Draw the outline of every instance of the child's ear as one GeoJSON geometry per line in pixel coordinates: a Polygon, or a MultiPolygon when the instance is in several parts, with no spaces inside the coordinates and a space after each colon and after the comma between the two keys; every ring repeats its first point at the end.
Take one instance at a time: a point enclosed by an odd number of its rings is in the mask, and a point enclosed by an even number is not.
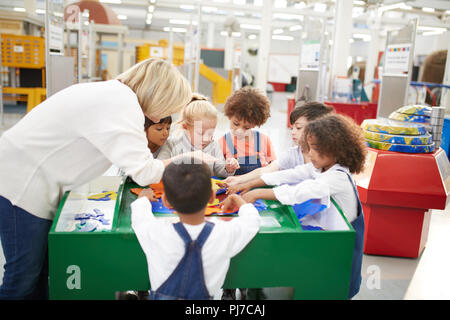
{"type": "Polygon", "coordinates": [[[186,123],[182,123],[182,125],[181,125],[183,129],[185,129],[186,131],[187,127],[186,123]]]}
{"type": "Polygon", "coordinates": [[[173,208],[169,201],[168,201],[166,196],[164,192],[162,196],[162,201],[164,206],[170,209],[174,209],[173,208]]]}
{"type": "Polygon", "coordinates": [[[214,194],[217,192],[213,189],[212,189],[210,198],[208,203],[213,203],[215,201],[216,195],[214,194]]]}

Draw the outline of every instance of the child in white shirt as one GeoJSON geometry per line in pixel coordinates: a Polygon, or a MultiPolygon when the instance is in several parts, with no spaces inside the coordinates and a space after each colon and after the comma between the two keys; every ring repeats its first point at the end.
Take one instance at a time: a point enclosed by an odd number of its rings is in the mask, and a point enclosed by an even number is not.
{"type": "Polygon", "coordinates": [[[155,218],[148,197],[152,197],[152,189],[145,189],[131,205],[132,213],[132,225],[141,246],[147,258],[151,288],[150,299],[210,299],[222,287],[229,267],[230,259],[239,253],[251,240],[259,230],[260,218],[258,211],[253,205],[245,202],[240,196],[232,195],[225,200],[223,210],[232,211],[239,206],[239,216],[229,221],[206,222],[204,214],[207,203],[214,200],[215,194],[212,189],[210,170],[205,163],[198,164],[191,159],[184,159],[181,163],[172,163],[165,169],[162,180],[164,185],[165,191],[162,199],[165,205],[175,209],[181,221],[175,224],[163,218],[155,218]],[[192,261],[196,261],[187,268],[188,255],[193,255],[192,261]]]}
{"type": "Polygon", "coordinates": [[[309,123],[304,129],[303,142],[311,162],[294,168],[265,174],[259,178],[246,183],[242,189],[243,198],[250,203],[260,199],[270,199],[277,200],[286,205],[300,204],[310,199],[320,199],[328,208],[331,196],[342,209],[347,219],[353,226],[356,232],[356,241],[353,261],[352,282],[350,286],[349,298],[353,297],[359,290],[361,279],[361,269],[364,228],[364,221],[361,206],[356,188],[350,174],[362,172],[367,149],[361,128],[351,119],[345,116],[337,114],[331,114],[323,117],[309,123]],[[277,185],[272,189],[256,189],[248,191],[253,188],[266,185],[277,185]]]}
{"type": "Polygon", "coordinates": [[[193,100],[182,110],[181,118],[178,122],[181,126],[181,130],[173,137],[169,138],[167,142],[162,146],[157,158],[163,160],[171,158],[178,155],[193,151],[201,151],[218,159],[219,161],[208,163],[212,176],[226,177],[234,174],[239,167],[239,162],[235,159],[230,159],[226,161],[217,142],[213,140],[214,133],[217,123],[218,112],[216,108],[208,102],[206,98],[198,94],[194,94],[193,100]]]}
{"type": "Polygon", "coordinates": [[[233,176],[226,178],[224,182],[226,183],[228,187],[233,187],[231,192],[240,192],[239,185],[257,178],[260,178],[262,174],[273,172],[281,170],[291,169],[297,166],[309,162],[307,154],[302,148],[301,145],[303,129],[309,122],[331,113],[334,112],[334,108],[323,104],[319,102],[312,101],[296,107],[290,114],[289,119],[291,126],[291,133],[293,142],[295,146],[290,148],[280,155],[281,156],[268,165],[254,170],[246,174],[238,176],[233,176]]]}

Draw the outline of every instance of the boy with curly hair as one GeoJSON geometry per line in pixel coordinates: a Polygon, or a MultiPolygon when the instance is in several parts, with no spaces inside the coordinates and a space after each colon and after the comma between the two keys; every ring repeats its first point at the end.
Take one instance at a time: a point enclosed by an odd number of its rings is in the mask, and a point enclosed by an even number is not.
{"type": "Polygon", "coordinates": [[[230,121],[230,131],[218,140],[225,159],[234,158],[238,160],[240,167],[235,173],[235,175],[242,175],[252,171],[258,168],[266,166],[276,159],[276,157],[269,137],[256,130],[252,130],[254,127],[263,125],[270,116],[270,102],[266,96],[256,88],[248,87],[244,87],[232,94],[227,100],[224,107],[224,112],[230,121]]]}
{"type": "Polygon", "coordinates": [[[366,143],[361,129],[351,118],[338,114],[332,114],[320,118],[307,124],[303,132],[303,144],[308,152],[311,162],[290,169],[264,174],[259,178],[246,183],[242,192],[244,200],[251,203],[259,199],[266,199],[277,200],[286,205],[293,205],[302,203],[310,199],[322,199],[329,207],[331,196],[343,211],[347,219],[352,225],[356,232],[356,237],[349,294],[350,299],[359,291],[361,280],[362,253],[364,236],[364,220],[361,203],[351,174],[357,174],[363,170],[367,149],[366,143]],[[277,186],[272,189],[252,189],[266,185],[277,186]]]}

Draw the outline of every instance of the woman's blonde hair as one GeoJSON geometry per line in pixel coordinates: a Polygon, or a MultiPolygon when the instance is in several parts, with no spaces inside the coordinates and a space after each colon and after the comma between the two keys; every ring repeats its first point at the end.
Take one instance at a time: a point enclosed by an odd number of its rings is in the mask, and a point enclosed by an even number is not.
{"type": "Polygon", "coordinates": [[[134,91],[144,113],[148,116],[161,119],[178,112],[192,100],[192,91],[188,82],[182,74],[173,66],[169,63],[160,59],[151,58],[142,61],[116,77],[116,79],[128,86],[134,91]]]}
{"type": "Polygon", "coordinates": [[[216,108],[209,102],[207,98],[198,93],[194,93],[192,97],[191,102],[182,110],[180,120],[177,121],[177,124],[184,124],[189,126],[193,126],[195,121],[202,120],[200,119],[205,118],[217,120],[218,112],[216,108]]]}

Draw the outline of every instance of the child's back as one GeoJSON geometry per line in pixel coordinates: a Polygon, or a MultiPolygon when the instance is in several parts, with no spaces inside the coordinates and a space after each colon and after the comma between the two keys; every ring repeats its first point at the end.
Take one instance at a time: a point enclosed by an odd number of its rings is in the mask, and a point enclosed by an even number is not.
{"type": "Polygon", "coordinates": [[[244,204],[240,207],[239,216],[228,222],[220,221],[206,222],[204,218],[204,210],[207,204],[211,199],[212,189],[209,171],[205,164],[178,164],[172,163],[167,167],[163,177],[163,183],[165,187],[164,201],[178,212],[187,212],[179,214],[181,222],[174,224],[169,219],[161,218],[155,218],[151,210],[151,204],[145,196],[132,203],[132,226],[147,258],[150,282],[152,289],[152,297],[157,298],[168,296],[185,299],[207,299],[212,297],[222,286],[226,276],[231,258],[242,250],[258,232],[260,221],[259,213],[252,204],[244,204]],[[186,243],[193,239],[197,241],[201,233],[204,242],[197,252],[192,254],[199,254],[202,262],[194,265],[194,276],[188,274],[182,261],[186,253],[186,243]],[[180,277],[195,277],[194,284],[182,289],[180,277]],[[203,296],[199,293],[202,289],[203,283],[207,291],[203,290],[207,296],[203,296]],[[194,289],[200,284],[200,289],[194,289]]]}

